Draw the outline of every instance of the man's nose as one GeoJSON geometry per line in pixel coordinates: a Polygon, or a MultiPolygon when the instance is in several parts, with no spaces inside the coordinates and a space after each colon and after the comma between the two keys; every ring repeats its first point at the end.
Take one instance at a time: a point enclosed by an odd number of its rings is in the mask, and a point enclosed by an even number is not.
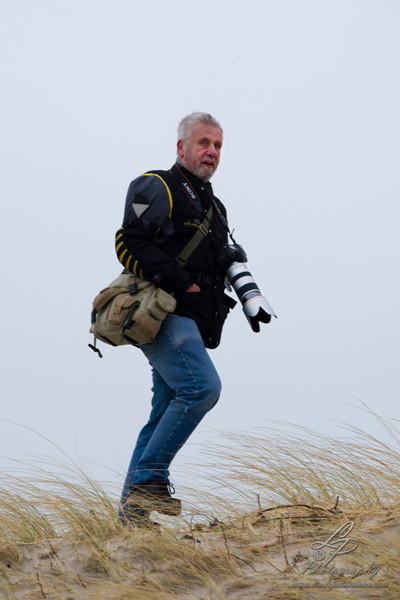
{"type": "Polygon", "coordinates": [[[211,156],[218,157],[219,153],[215,146],[211,145],[210,145],[208,149],[208,154],[211,156]]]}

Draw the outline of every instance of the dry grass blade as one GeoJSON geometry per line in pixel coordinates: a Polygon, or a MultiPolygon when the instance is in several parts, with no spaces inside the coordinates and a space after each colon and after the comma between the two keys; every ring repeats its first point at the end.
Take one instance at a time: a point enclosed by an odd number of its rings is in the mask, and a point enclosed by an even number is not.
{"type": "Polygon", "coordinates": [[[223,494],[192,490],[192,502],[188,490],[184,493],[185,511],[181,518],[160,517],[161,529],[122,528],[117,518],[117,497],[94,481],[76,464],[32,463],[26,473],[3,475],[0,496],[0,598],[6,600],[35,600],[39,598],[79,600],[263,600],[270,597],[275,600],[345,598],[366,598],[365,588],[345,586],[358,583],[373,584],[367,595],[372,598],[394,598],[400,595],[400,508],[399,504],[400,458],[397,443],[393,447],[354,429],[351,439],[333,439],[311,431],[287,425],[278,429],[259,430],[253,435],[233,434],[226,436],[226,443],[212,449],[213,462],[207,469],[214,468],[223,494]],[[350,572],[337,575],[318,572],[318,581],[333,586],[315,589],[316,572],[322,563],[315,563],[311,544],[316,540],[325,540],[346,523],[353,523],[358,549],[350,556],[335,556],[331,564],[350,572]]]}

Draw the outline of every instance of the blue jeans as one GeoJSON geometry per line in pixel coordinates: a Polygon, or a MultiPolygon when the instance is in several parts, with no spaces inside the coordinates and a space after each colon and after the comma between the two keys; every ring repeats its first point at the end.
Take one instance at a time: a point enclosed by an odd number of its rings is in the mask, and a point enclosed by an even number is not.
{"type": "Polygon", "coordinates": [[[217,403],[221,389],[221,383],[217,372],[207,352],[195,321],[189,318],[173,315],[169,315],[163,322],[159,332],[153,342],[139,346],[150,362],[153,371],[152,406],[149,420],[140,432],[129,467],[122,494],[122,501],[128,496],[130,486],[141,484],[154,480],[169,480],[169,466],[178,451],[184,444],[205,415],[217,403]]]}

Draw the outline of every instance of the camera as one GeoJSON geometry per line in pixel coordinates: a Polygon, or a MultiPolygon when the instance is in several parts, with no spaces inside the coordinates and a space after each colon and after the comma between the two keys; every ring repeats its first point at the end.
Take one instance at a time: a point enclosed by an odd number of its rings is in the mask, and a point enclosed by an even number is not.
{"type": "MultiPolygon", "coordinates": [[[[260,332],[260,322],[267,323],[271,322],[271,317],[276,315],[266,298],[262,295],[256,283],[245,262],[239,262],[237,258],[227,269],[227,279],[230,285],[235,291],[243,307],[243,310],[251,327],[254,332],[260,332]]],[[[247,260],[246,254],[243,252],[246,260],[247,260]]]]}
{"type": "Polygon", "coordinates": [[[221,270],[226,270],[234,261],[241,262],[247,262],[247,256],[243,248],[235,242],[233,243],[227,243],[222,246],[217,256],[217,263],[221,270]]]}

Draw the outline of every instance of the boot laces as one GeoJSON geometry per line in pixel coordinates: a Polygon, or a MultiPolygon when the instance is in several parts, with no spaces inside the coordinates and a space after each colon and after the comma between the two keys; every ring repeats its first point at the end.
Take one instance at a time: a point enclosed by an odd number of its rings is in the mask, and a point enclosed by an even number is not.
{"type": "Polygon", "coordinates": [[[171,495],[175,494],[175,489],[173,485],[174,484],[172,484],[168,481],[166,486],[169,493],[171,495]]]}

